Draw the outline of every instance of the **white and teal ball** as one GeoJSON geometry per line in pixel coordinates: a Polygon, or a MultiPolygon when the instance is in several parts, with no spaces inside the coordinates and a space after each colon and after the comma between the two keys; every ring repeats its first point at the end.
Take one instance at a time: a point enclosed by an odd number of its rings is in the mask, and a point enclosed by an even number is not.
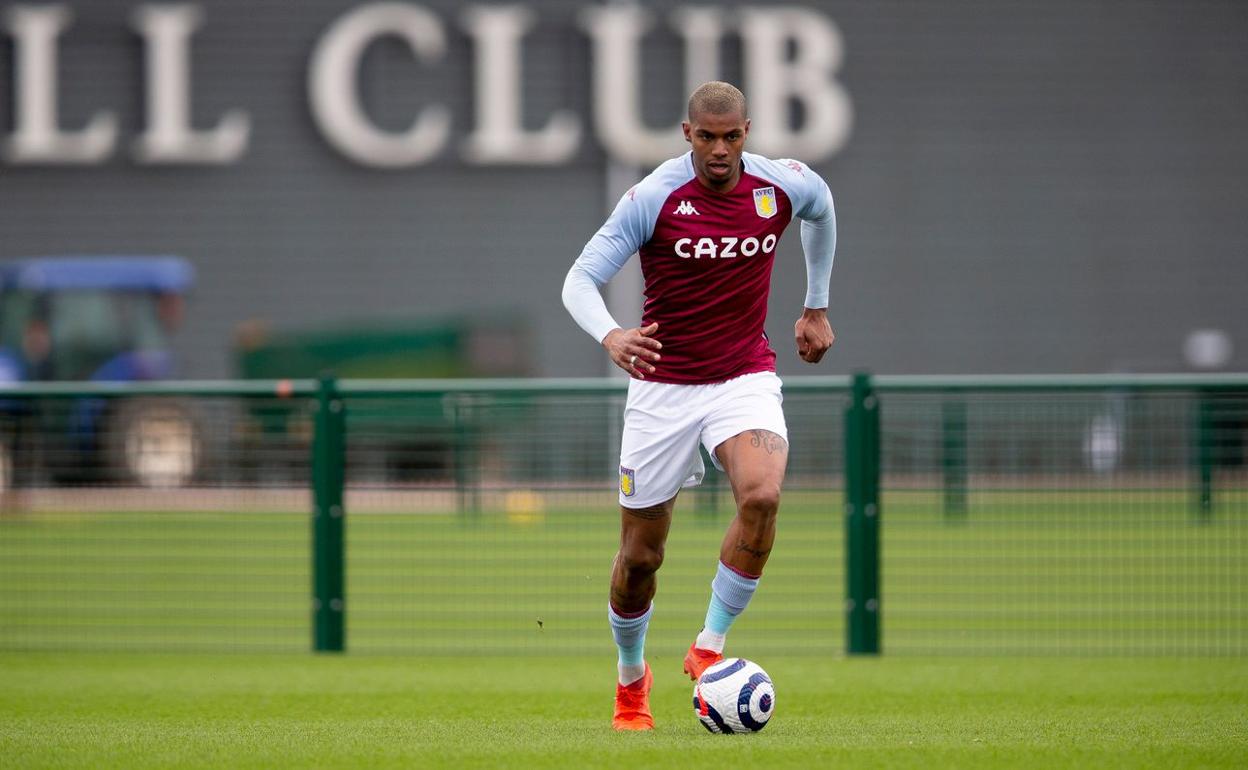
{"type": "Polygon", "coordinates": [[[775,709],[775,691],[771,679],[757,663],[740,658],[728,658],[707,668],[694,686],[693,699],[694,711],[702,725],[712,733],[744,733],[761,731],[771,719],[775,709]]]}

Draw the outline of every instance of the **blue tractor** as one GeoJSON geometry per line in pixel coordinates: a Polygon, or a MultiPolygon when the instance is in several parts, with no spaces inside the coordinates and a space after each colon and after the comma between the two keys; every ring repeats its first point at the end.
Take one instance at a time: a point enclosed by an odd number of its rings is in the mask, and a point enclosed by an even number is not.
{"type": "MultiPolygon", "coordinates": [[[[195,279],[192,265],[179,257],[110,257],[31,257],[0,264],[0,386],[33,381],[88,382],[131,382],[164,379],[174,375],[169,337],[180,324],[185,296],[195,279]]],[[[28,479],[33,483],[44,480],[173,487],[187,485],[202,466],[202,424],[189,404],[177,400],[140,398],[54,400],[4,399],[0,391],[0,491],[28,479]]]]}

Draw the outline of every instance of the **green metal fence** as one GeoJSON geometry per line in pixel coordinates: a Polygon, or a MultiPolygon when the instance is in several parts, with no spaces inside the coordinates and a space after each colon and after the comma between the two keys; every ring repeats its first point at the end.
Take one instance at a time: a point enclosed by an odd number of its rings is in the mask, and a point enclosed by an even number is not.
{"type": "MultiPolygon", "coordinates": [[[[603,618],[609,565],[619,538],[614,485],[625,383],[593,380],[467,381],[323,381],[38,386],[7,389],[0,405],[0,649],[319,650],[429,654],[605,654],[613,649],[603,618]]],[[[1241,655],[1248,653],[1248,377],[913,378],[860,376],[851,378],[798,378],[785,383],[785,405],[792,448],[776,549],[757,599],[733,631],[732,646],[752,654],[1140,654],[1241,655]]],[[[733,513],[731,493],[713,469],[703,486],[680,496],[648,646],[656,654],[681,654],[702,621],[721,534],[733,513]]]]}
{"type": "Polygon", "coordinates": [[[1244,377],[1178,377],[935,378],[877,377],[872,384],[882,406],[881,429],[883,649],[892,654],[1152,654],[1241,655],[1248,651],[1248,472],[1244,454],[1248,425],[1248,394],[1244,377]]]}
{"type": "MultiPolygon", "coordinates": [[[[347,539],[348,646],[351,651],[522,654],[610,654],[613,648],[604,621],[608,573],[618,543],[619,513],[615,487],[625,383],[563,380],[529,383],[522,390],[513,383],[413,383],[353,382],[341,385],[347,409],[348,518],[347,539]]],[[[767,595],[737,637],[760,651],[835,654],[843,648],[840,413],[847,396],[841,380],[838,387],[796,385],[785,399],[795,435],[809,450],[794,458],[785,526],[793,533],[792,545],[769,565],[767,595]]],[[[704,487],[680,494],[649,640],[650,649],[683,652],[702,623],[723,532],[734,511],[724,479],[711,470],[704,487]]]]}
{"type": "Polygon", "coordinates": [[[87,386],[65,383],[5,389],[0,402],[0,649],[304,651],[310,646],[312,578],[309,461],[315,383],[185,383],[87,386]]]}

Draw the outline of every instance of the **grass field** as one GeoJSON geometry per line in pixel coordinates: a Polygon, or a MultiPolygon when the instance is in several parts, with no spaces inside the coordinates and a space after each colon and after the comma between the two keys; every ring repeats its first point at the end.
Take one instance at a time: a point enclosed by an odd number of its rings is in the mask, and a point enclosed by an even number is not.
{"type": "Polygon", "coordinates": [[[760,736],[712,737],[691,716],[690,684],[679,672],[681,655],[702,621],[718,541],[728,517],[684,498],[674,525],[647,647],[656,675],[654,735],[616,735],[609,728],[615,654],[605,620],[606,577],[619,526],[608,497],[589,496],[578,506],[537,505],[534,497],[510,512],[349,515],[347,534],[348,655],[310,655],[310,526],[306,513],[170,512],[23,513],[0,516],[0,767],[739,767],[1245,767],[1248,759],[1248,494],[1225,492],[1212,518],[1195,515],[1184,490],[975,492],[965,518],[945,519],[937,492],[889,492],[883,500],[883,658],[844,659],[842,521],[837,494],[794,492],[785,497],[777,546],[756,600],[731,632],[728,652],[755,658],[777,681],[777,717],[760,736]]]}
{"type": "Polygon", "coordinates": [[[689,681],[678,672],[680,649],[659,649],[649,655],[657,673],[653,703],[657,724],[654,734],[615,734],[608,728],[614,669],[609,659],[267,655],[3,654],[0,659],[0,764],[13,768],[369,767],[662,768],[712,767],[997,768],[1233,768],[1248,765],[1248,663],[1242,660],[863,659],[773,658],[765,661],[777,685],[777,712],[765,732],[749,736],[714,736],[704,731],[691,713],[689,681]]]}
{"type": "MultiPolygon", "coordinates": [[[[1186,491],[974,493],[965,519],[945,520],[936,492],[891,492],[884,498],[882,572],[884,648],[891,655],[1248,655],[1248,494],[1228,491],[1212,519],[1194,516],[1186,491]]],[[[0,650],[302,652],[310,647],[310,529],[308,515],[229,512],[8,514],[0,522],[0,650]]],[[[349,514],[347,529],[347,649],[374,654],[609,655],[613,649],[605,625],[606,579],[618,536],[618,518],[609,498],[587,497],[584,506],[476,514],[349,514]]],[[[734,630],[734,638],[754,655],[838,655],[844,648],[843,520],[837,495],[796,491],[786,497],[775,551],[755,603],[734,630]]],[[[682,497],[662,570],[651,642],[685,646],[702,621],[727,510],[708,516],[682,497]]]]}

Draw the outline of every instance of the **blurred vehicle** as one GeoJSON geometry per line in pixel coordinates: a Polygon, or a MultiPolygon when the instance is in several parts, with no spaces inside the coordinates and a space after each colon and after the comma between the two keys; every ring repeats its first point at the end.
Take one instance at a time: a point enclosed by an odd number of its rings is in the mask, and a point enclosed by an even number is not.
{"type": "MultiPolygon", "coordinates": [[[[522,377],[532,375],[532,345],[529,325],[522,315],[497,312],[491,314],[457,315],[346,324],[309,329],[274,331],[261,321],[249,321],[238,327],[235,359],[238,375],[244,379],[285,379],[314,378],[329,374],[342,379],[400,379],[522,377]]],[[[460,396],[452,401],[435,394],[353,400],[347,407],[347,457],[354,481],[433,482],[448,480],[467,458],[455,456],[471,446],[476,464],[486,462],[478,453],[488,450],[477,441],[485,427],[475,424],[474,399],[460,396]]],[[[304,407],[281,401],[273,403],[253,402],[249,421],[250,445],[258,447],[282,441],[311,442],[311,415],[304,407]]],[[[306,457],[293,454],[300,468],[306,466],[306,457]]]]}
{"type": "MultiPolygon", "coordinates": [[[[172,256],[31,257],[0,264],[0,387],[27,382],[137,382],[169,378],[174,373],[169,337],[181,323],[185,295],[194,281],[194,269],[187,260],[172,256]]],[[[15,471],[21,476],[44,472],[57,481],[128,483],[151,487],[175,487],[189,483],[202,463],[202,427],[189,403],[169,398],[4,399],[0,393],[0,490],[12,486],[15,471]]]]}

